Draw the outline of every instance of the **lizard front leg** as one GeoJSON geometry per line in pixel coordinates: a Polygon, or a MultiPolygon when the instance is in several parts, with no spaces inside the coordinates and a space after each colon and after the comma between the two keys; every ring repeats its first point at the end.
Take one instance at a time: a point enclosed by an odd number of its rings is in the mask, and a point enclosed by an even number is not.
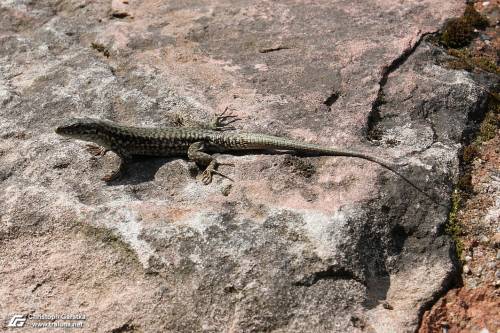
{"type": "Polygon", "coordinates": [[[86,150],[91,154],[96,157],[99,156],[103,156],[109,151],[107,148],[101,147],[97,145],[93,144],[87,144],[86,146],[86,150]]]}
{"type": "Polygon", "coordinates": [[[115,153],[119,156],[120,160],[120,163],[118,169],[103,177],[101,179],[106,182],[110,182],[119,178],[125,173],[132,158],[128,153],[118,151],[115,153]]]}
{"type": "MultiPolygon", "coordinates": [[[[109,174],[102,177],[101,180],[108,182],[119,178],[124,172],[126,168],[126,165],[128,162],[129,157],[124,153],[119,154],[117,153],[120,158],[120,164],[118,170],[114,171],[109,174]]],[[[101,157],[105,155],[109,150],[109,149],[93,144],[86,144],[86,150],[95,157],[101,157]]]]}
{"type": "Polygon", "coordinates": [[[188,158],[196,163],[201,166],[206,166],[206,168],[201,175],[201,181],[206,185],[210,184],[212,180],[213,174],[217,174],[223,177],[230,179],[230,178],[216,170],[219,165],[226,165],[235,166],[231,163],[219,163],[214,157],[207,153],[203,151],[204,147],[203,142],[195,142],[189,146],[188,151],[188,158]]]}

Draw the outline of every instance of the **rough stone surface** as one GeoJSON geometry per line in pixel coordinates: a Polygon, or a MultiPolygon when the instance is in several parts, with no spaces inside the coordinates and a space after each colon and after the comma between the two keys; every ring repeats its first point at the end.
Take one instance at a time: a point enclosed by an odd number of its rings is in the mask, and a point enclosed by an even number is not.
{"type": "MultiPolygon", "coordinates": [[[[464,148],[459,186],[455,196],[456,210],[453,223],[457,231],[455,235],[461,249],[462,273],[458,278],[458,283],[435,303],[432,308],[425,312],[418,333],[440,332],[445,330],[450,333],[461,332],[500,332],[500,176],[500,101],[490,98],[488,111],[477,133],[473,133],[468,146],[464,148]]],[[[474,2],[474,7],[490,21],[489,27],[483,29],[465,50],[472,53],[479,59],[489,59],[498,65],[500,44],[500,36],[496,23],[500,16],[500,0],[474,2]]],[[[490,67],[491,71],[498,73],[498,67],[490,67]]],[[[472,72],[479,73],[483,71],[476,67],[472,72]]],[[[498,94],[498,85],[495,90],[498,94]]]]}
{"type": "Polygon", "coordinates": [[[426,312],[419,333],[427,333],[441,331],[445,328],[451,333],[460,332],[479,332],[483,331],[496,332],[500,329],[500,315],[498,310],[500,306],[500,257],[496,257],[500,250],[500,235],[499,231],[500,211],[500,180],[497,175],[500,171],[500,135],[497,136],[482,145],[479,158],[476,160],[472,174],[472,180],[475,196],[469,199],[459,213],[459,217],[463,227],[463,234],[462,239],[464,250],[464,260],[466,264],[463,269],[462,284],[460,288],[450,290],[445,296],[436,303],[430,311],[426,312]]]}
{"type": "Polygon", "coordinates": [[[446,205],[458,170],[457,152],[461,138],[482,110],[486,89],[467,72],[444,69],[436,59],[447,56],[422,36],[438,29],[446,19],[461,14],[462,1],[244,1],[0,1],[0,6],[0,278],[0,314],[85,313],[88,331],[257,332],[296,332],[415,331],[422,313],[450,281],[455,272],[453,248],[443,229],[448,212],[407,186],[400,178],[368,162],[344,158],[301,158],[257,155],[220,158],[236,163],[235,169],[224,169],[235,181],[218,178],[208,187],[195,180],[197,168],[184,160],[151,159],[135,162],[129,176],[108,187],[99,178],[118,163],[111,154],[99,159],[87,154],[82,142],[65,140],[52,133],[55,126],[70,116],[97,116],[128,124],[155,126],[167,124],[178,115],[202,121],[228,105],[243,119],[241,129],[291,137],[332,146],[355,147],[388,159],[408,161],[403,172],[446,205]]]}

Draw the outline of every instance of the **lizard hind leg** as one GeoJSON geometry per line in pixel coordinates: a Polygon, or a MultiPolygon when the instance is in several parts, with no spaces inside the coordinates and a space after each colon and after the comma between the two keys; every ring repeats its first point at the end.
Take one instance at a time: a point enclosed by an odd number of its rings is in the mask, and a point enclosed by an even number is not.
{"type": "Polygon", "coordinates": [[[232,181],[234,181],[226,175],[223,174],[217,170],[216,170],[218,166],[223,165],[235,166],[231,163],[221,163],[217,162],[214,158],[203,172],[201,175],[201,181],[206,185],[210,184],[212,180],[213,174],[217,174],[232,181]]]}
{"type": "Polygon", "coordinates": [[[206,185],[210,184],[212,180],[213,174],[217,174],[225,178],[232,179],[218,171],[217,166],[224,165],[235,166],[231,163],[219,163],[214,157],[207,153],[203,151],[204,147],[203,142],[195,142],[189,146],[188,151],[188,158],[198,164],[202,166],[206,166],[206,168],[200,176],[200,180],[206,185]]]}

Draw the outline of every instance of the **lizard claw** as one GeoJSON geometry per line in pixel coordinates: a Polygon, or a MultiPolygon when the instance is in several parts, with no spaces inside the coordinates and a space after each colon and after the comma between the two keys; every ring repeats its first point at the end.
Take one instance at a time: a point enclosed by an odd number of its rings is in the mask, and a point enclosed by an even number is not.
{"type": "Polygon", "coordinates": [[[120,171],[116,171],[102,177],[101,180],[105,181],[106,182],[110,182],[120,177],[121,173],[120,171]]]}
{"type": "Polygon", "coordinates": [[[222,131],[230,130],[234,130],[236,128],[233,126],[228,126],[235,122],[241,120],[238,116],[231,114],[233,113],[226,114],[228,107],[226,107],[222,113],[216,115],[211,127],[215,130],[222,131]]]}
{"type": "Polygon", "coordinates": [[[177,113],[173,115],[172,125],[175,127],[183,127],[185,125],[185,121],[181,115],[177,113]]]}
{"type": "Polygon", "coordinates": [[[213,160],[201,175],[200,180],[206,185],[210,184],[212,182],[213,174],[216,174],[228,179],[232,181],[234,181],[234,180],[218,171],[216,168],[221,165],[234,166],[234,164],[232,163],[219,163],[214,160],[213,160]]]}
{"type": "Polygon", "coordinates": [[[108,150],[105,148],[103,148],[93,144],[87,144],[86,146],[86,150],[91,154],[96,157],[99,156],[104,156],[107,152],[108,150]]]}
{"type": "Polygon", "coordinates": [[[200,178],[200,179],[204,185],[207,185],[211,183],[212,181],[212,176],[213,170],[205,170],[202,174],[200,178]]]}

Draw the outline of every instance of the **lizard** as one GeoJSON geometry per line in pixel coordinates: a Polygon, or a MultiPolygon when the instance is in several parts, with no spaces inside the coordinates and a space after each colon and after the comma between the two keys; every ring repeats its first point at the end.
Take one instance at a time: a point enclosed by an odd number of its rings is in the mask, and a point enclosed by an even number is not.
{"type": "Polygon", "coordinates": [[[287,138],[257,133],[243,132],[227,132],[236,129],[229,125],[240,119],[231,114],[226,114],[227,108],[220,114],[216,115],[213,121],[206,126],[188,127],[142,127],[126,126],[107,120],[92,118],[74,118],[59,126],[55,129],[56,133],[63,136],[90,142],[103,147],[89,146],[98,155],[103,155],[108,151],[112,151],[120,157],[120,166],[110,174],[103,177],[102,180],[109,182],[120,177],[124,172],[129,161],[135,156],[186,157],[200,166],[206,167],[201,176],[201,181],[206,185],[210,183],[214,174],[229,178],[218,171],[218,167],[224,165],[235,166],[231,163],[220,163],[212,154],[217,153],[224,153],[252,151],[269,151],[318,156],[342,156],[359,158],[373,162],[393,172],[414,188],[439,205],[444,206],[397,170],[398,165],[386,161],[378,157],[354,150],[334,148],[287,138]]]}

